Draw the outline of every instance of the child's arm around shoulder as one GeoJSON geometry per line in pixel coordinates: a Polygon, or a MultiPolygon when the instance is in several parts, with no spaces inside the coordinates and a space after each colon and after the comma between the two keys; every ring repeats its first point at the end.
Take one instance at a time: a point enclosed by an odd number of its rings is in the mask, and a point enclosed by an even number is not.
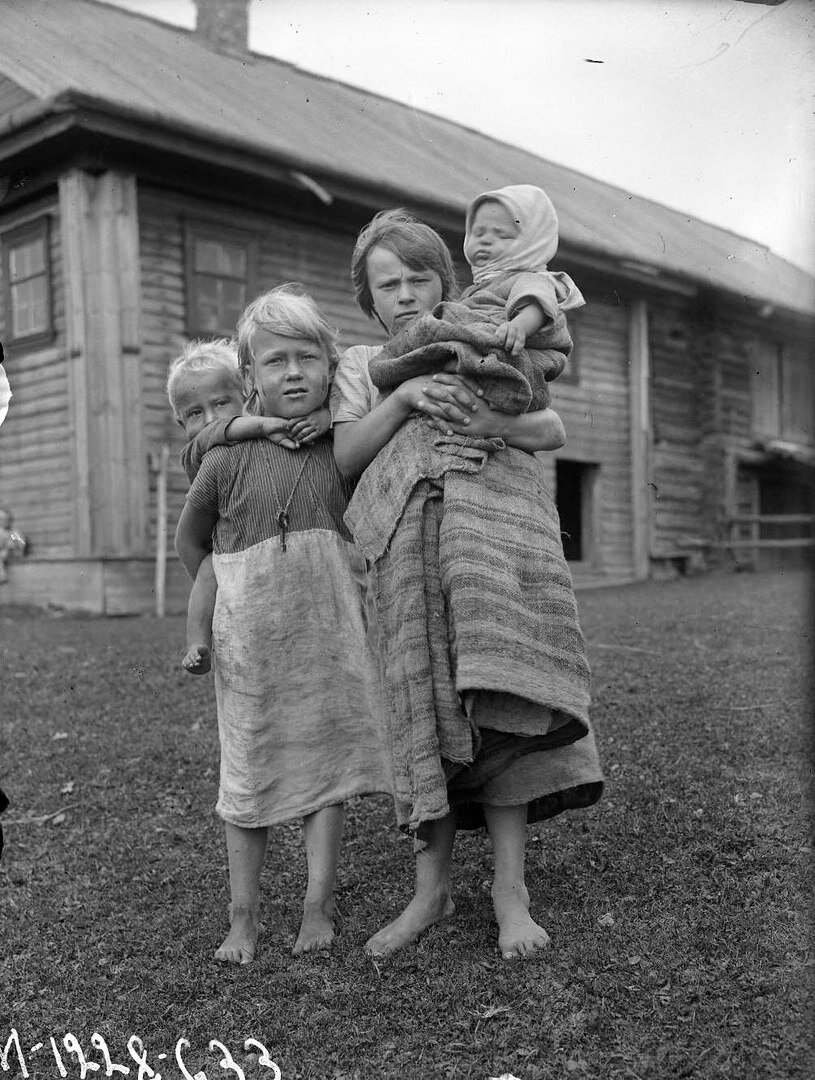
{"type": "Polygon", "coordinates": [[[293,418],[287,422],[288,439],[293,441],[293,448],[312,443],[322,436],[326,434],[331,427],[332,422],[331,413],[326,405],[305,416],[293,418]]]}
{"type": "Polygon", "coordinates": [[[242,414],[236,416],[212,421],[190,440],[182,452],[181,460],[190,484],[199,471],[205,454],[216,446],[226,446],[239,442],[259,438],[267,438],[284,446],[288,449],[297,449],[298,445],[290,435],[287,426],[289,422],[279,417],[270,417],[248,414],[242,414]]]}
{"type": "Polygon", "coordinates": [[[287,419],[279,417],[244,414],[234,418],[228,424],[226,430],[226,443],[230,444],[257,438],[265,438],[290,450],[295,450],[302,444],[307,444],[315,441],[327,432],[331,426],[331,415],[326,405],[304,416],[287,419]]]}

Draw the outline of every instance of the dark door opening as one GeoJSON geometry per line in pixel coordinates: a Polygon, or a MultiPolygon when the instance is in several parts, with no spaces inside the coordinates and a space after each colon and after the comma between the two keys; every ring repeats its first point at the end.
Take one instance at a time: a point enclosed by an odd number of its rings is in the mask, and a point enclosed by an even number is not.
{"type": "Polygon", "coordinates": [[[561,534],[566,561],[582,561],[586,557],[587,535],[587,523],[585,519],[586,492],[583,487],[589,467],[577,462],[566,460],[556,460],[556,504],[560,519],[561,534]]]}

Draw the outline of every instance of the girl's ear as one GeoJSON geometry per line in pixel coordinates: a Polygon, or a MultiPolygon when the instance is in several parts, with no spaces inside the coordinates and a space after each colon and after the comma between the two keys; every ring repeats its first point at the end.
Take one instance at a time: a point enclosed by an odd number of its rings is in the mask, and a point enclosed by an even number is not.
{"type": "Polygon", "coordinates": [[[245,367],[242,374],[243,382],[244,397],[248,399],[253,393],[255,389],[253,368],[251,364],[245,367]]]}
{"type": "Polygon", "coordinates": [[[244,414],[254,414],[258,412],[257,401],[257,393],[254,380],[253,365],[249,364],[242,372],[244,396],[244,414]]]}

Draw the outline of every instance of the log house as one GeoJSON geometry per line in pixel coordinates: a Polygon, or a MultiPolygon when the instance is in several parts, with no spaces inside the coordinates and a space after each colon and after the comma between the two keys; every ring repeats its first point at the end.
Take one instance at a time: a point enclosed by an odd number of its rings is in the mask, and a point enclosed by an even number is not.
{"type": "MultiPolygon", "coordinates": [[[[31,550],[12,564],[0,600],[117,615],[154,611],[158,473],[162,447],[171,446],[167,496],[171,536],[187,487],[177,459],[183,442],[163,392],[168,364],[189,338],[229,333],[246,300],[279,281],[301,280],[339,327],[343,344],[382,340],[351,300],[348,266],[356,233],[379,208],[403,204],[439,229],[460,256],[464,208],[477,192],[515,182],[537,183],[551,194],[561,220],[561,247],[554,267],[571,272],[590,303],[570,321],[576,347],[571,363],[552,391],[569,443],[540,461],[557,495],[566,549],[578,585],[634,580],[718,564],[743,566],[805,557],[809,551],[813,450],[815,280],[758,244],[429,114],[247,51],[247,0],[199,0],[199,29],[190,32],[90,0],[3,0],[0,15],[0,334],[14,397],[0,433],[0,505],[10,506],[31,550]]],[[[168,554],[167,611],[182,610],[189,586],[171,550],[168,554]]]]}

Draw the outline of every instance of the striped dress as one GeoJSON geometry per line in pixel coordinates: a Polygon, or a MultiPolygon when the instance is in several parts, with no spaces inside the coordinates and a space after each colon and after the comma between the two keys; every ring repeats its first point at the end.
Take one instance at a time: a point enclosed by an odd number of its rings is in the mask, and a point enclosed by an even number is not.
{"type": "Polygon", "coordinates": [[[216,693],[221,754],[220,785],[216,810],[223,819],[241,827],[262,827],[298,818],[357,795],[390,791],[389,765],[384,748],[378,667],[368,641],[365,595],[366,567],[342,520],[350,491],[335,466],[330,439],[322,439],[311,447],[292,452],[265,440],[251,440],[209,450],[187,496],[195,509],[219,515],[213,536],[213,565],[218,587],[213,623],[216,693]],[[284,551],[277,515],[291,495],[284,551]]]}

